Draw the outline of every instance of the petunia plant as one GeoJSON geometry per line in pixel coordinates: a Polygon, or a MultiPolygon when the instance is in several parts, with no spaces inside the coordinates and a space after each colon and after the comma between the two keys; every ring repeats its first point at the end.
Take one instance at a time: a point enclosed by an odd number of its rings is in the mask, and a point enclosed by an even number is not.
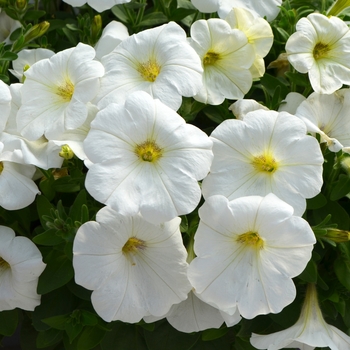
{"type": "Polygon", "coordinates": [[[350,0],[0,0],[0,345],[6,349],[14,343],[22,349],[66,350],[243,350],[312,349],[350,350],[350,0]]]}

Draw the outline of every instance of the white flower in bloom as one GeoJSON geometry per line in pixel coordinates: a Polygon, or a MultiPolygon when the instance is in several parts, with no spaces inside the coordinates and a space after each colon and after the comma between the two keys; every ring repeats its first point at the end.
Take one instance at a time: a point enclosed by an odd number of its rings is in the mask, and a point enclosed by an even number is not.
{"type": "Polygon", "coordinates": [[[237,119],[243,120],[245,115],[250,112],[257,110],[261,110],[260,109],[268,111],[269,109],[261,104],[252,99],[239,99],[231,105],[230,106],[229,108],[237,119]]]}
{"type": "Polygon", "coordinates": [[[295,115],[297,109],[300,105],[306,98],[306,97],[299,93],[295,92],[291,92],[289,93],[288,93],[284,100],[282,100],[278,110],[280,112],[284,111],[289,113],[295,115]]]}
{"type": "Polygon", "coordinates": [[[321,138],[320,142],[326,142],[329,149],[334,152],[337,152],[344,147],[350,147],[350,123],[349,119],[350,97],[350,89],[343,89],[329,95],[314,93],[312,94],[304,101],[300,105],[297,109],[295,115],[301,118],[305,123],[309,132],[319,134],[321,138]]]}
{"type": "Polygon", "coordinates": [[[255,55],[254,50],[248,42],[246,35],[241,31],[237,29],[231,29],[230,25],[222,19],[196,20],[191,27],[191,46],[195,49],[202,61],[204,70],[203,79],[203,88],[193,97],[198,101],[208,104],[217,105],[222,103],[225,98],[234,99],[243,98],[252,86],[252,76],[249,70],[253,63],[255,55]]]}
{"type": "Polygon", "coordinates": [[[66,3],[71,5],[75,7],[79,7],[82,6],[87,3],[90,6],[94,9],[99,12],[102,12],[109,9],[116,5],[130,2],[130,0],[62,0],[66,3]]]}
{"type": "Polygon", "coordinates": [[[52,57],[55,53],[50,50],[42,48],[35,49],[27,49],[23,50],[18,53],[18,58],[12,62],[13,69],[8,70],[16,77],[17,77],[20,82],[24,82],[23,81],[24,72],[28,69],[35,63],[43,59],[52,57]]]}
{"type": "Polygon", "coordinates": [[[0,81],[0,134],[4,129],[5,127],[9,117],[11,109],[11,102],[12,98],[10,90],[8,85],[6,84],[1,80],[0,81]]]}
{"type": "Polygon", "coordinates": [[[262,77],[265,72],[265,64],[263,58],[267,55],[271,48],[273,43],[273,32],[268,22],[264,19],[256,15],[250,10],[242,8],[234,8],[225,19],[229,23],[232,28],[238,29],[244,32],[248,39],[249,44],[253,47],[255,54],[255,60],[250,70],[254,79],[262,77]]]}
{"type": "Polygon", "coordinates": [[[102,57],[110,53],[125,39],[129,36],[127,27],[123,24],[119,22],[115,21],[111,21],[103,30],[100,38],[95,46],[96,54],[96,59],[101,60],[102,57]]]}
{"type": "Polygon", "coordinates": [[[292,278],[300,274],[310,259],[313,246],[316,242],[312,229],[304,219],[293,215],[293,208],[271,193],[264,197],[254,196],[238,198],[232,201],[222,196],[211,196],[199,210],[200,222],[195,237],[194,249],[197,256],[189,265],[188,278],[201,298],[212,305],[216,305],[219,309],[226,312],[236,307],[244,318],[251,319],[260,314],[277,313],[294,300],[296,292],[292,278]]]}
{"type": "Polygon", "coordinates": [[[258,349],[276,350],[284,348],[298,348],[302,350],[313,350],[315,347],[322,348],[328,347],[332,350],[346,350],[350,349],[350,337],[346,334],[335,327],[326,323],[322,315],[318,302],[316,288],[314,285],[308,285],[305,301],[298,321],[292,326],[285,330],[267,335],[258,335],[253,333],[250,341],[252,345],[258,349]]]}
{"type": "Polygon", "coordinates": [[[106,74],[101,80],[101,88],[96,100],[100,109],[112,102],[123,102],[131,92],[142,90],[147,92],[176,111],[182,103],[182,96],[190,97],[195,95],[202,86],[202,70],[200,59],[197,54],[187,41],[185,32],[176,22],[171,22],[162,26],[143,31],[123,40],[112,53],[103,57],[101,61],[106,69],[106,74]]]}
{"type": "Polygon", "coordinates": [[[104,69],[101,63],[93,60],[95,56],[95,50],[91,47],[80,42],[75,48],[71,48],[60,52],[48,59],[41,60],[37,62],[28,69],[25,74],[26,78],[21,89],[22,97],[22,103],[17,115],[17,124],[19,130],[24,137],[30,140],[35,140],[44,135],[48,139],[54,139],[64,131],[77,128],[85,122],[88,114],[88,109],[87,104],[94,98],[98,91],[99,87],[99,79],[104,73],[104,69]]]}
{"type": "Polygon", "coordinates": [[[1,12],[1,8],[0,10],[0,43],[3,42],[6,44],[10,44],[11,42],[10,37],[13,32],[17,29],[21,27],[21,23],[20,22],[9,17],[5,12],[1,12]]]}
{"type": "Polygon", "coordinates": [[[322,165],[324,160],[317,140],[313,137],[306,134],[306,125],[298,118],[285,112],[280,113],[273,111],[257,110],[246,114],[242,120],[227,120],[220,124],[212,133],[214,159],[208,176],[203,180],[202,189],[205,198],[219,193],[230,199],[248,195],[265,195],[271,192],[289,204],[293,206],[296,215],[302,215],[306,207],[306,198],[311,198],[319,193],[323,182],[322,177],[322,165]]]}
{"type": "Polygon", "coordinates": [[[195,126],[185,123],[184,119],[168,107],[144,92],[135,92],[126,99],[125,105],[111,104],[99,112],[91,125],[91,129],[84,143],[85,152],[91,163],[86,179],[86,188],[95,199],[110,206],[123,215],[134,215],[140,211],[143,217],[148,221],[156,223],[167,221],[177,216],[189,213],[195,209],[201,197],[201,193],[198,181],[205,177],[209,170],[212,158],[212,142],[206,134],[195,126]]]}
{"type": "Polygon", "coordinates": [[[288,55],[288,59],[295,69],[301,73],[308,73],[311,85],[316,93],[330,94],[342,87],[343,84],[350,84],[350,32],[346,23],[338,17],[328,17],[321,14],[313,13],[299,20],[296,26],[296,32],[291,35],[286,44],[286,51],[288,55]]]}
{"type": "Polygon", "coordinates": [[[16,307],[26,310],[33,311],[35,307],[40,304],[40,296],[36,292],[39,277],[45,268],[45,264],[42,261],[42,257],[40,252],[33,242],[26,237],[15,237],[15,232],[11,229],[4,226],[0,226],[0,311],[15,309],[16,307]]]}
{"type": "Polygon", "coordinates": [[[148,323],[155,322],[165,317],[172,326],[179,331],[187,333],[197,332],[212,328],[220,328],[224,321],[228,327],[230,327],[238,323],[241,319],[238,311],[233,315],[229,315],[210,305],[201,300],[196,294],[195,292],[191,291],[188,295],[187,299],[179,303],[172,306],[167,314],[162,317],[146,316],[143,320],[148,323]]]}
{"type": "Polygon", "coordinates": [[[187,271],[188,265],[186,261],[187,252],[182,242],[181,234],[179,230],[180,218],[176,218],[170,221],[157,225],[150,224],[140,216],[122,216],[108,207],[104,207],[97,214],[96,218],[97,222],[87,222],[80,227],[76,235],[73,246],[73,265],[75,272],[75,279],[77,283],[93,291],[91,298],[95,310],[105,321],[120,320],[124,322],[134,323],[149,315],[160,316],[165,314],[173,304],[179,303],[186,298],[191,286],[187,278],[187,271]]]}
{"type": "Polygon", "coordinates": [[[4,151],[8,151],[12,152],[16,150],[22,150],[20,163],[34,165],[43,169],[56,168],[60,168],[64,159],[59,156],[60,148],[54,142],[50,141],[43,137],[40,138],[34,141],[30,141],[22,137],[17,130],[17,125],[16,118],[18,110],[21,104],[21,93],[22,84],[18,83],[16,84],[11,84],[9,88],[12,96],[11,107],[11,111],[4,132],[0,134],[0,140],[4,145],[4,151]]]}
{"type": "Polygon", "coordinates": [[[192,4],[200,11],[204,13],[210,13],[218,11],[220,0],[191,0],[192,4]]]}

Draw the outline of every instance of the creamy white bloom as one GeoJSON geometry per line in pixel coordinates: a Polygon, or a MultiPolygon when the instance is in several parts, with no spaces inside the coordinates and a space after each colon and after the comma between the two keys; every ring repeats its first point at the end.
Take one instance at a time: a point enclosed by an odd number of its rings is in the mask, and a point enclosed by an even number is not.
{"type": "Polygon", "coordinates": [[[21,23],[18,21],[13,19],[0,9],[0,43],[3,42],[6,44],[10,44],[11,42],[10,37],[13,32],[17,29],[21,27],[21,23]]]}
{"type": "Polygon", "coordinates": [[[182,96],[190,97],[195,95],[201,87],[203,71],[200,60],[197,54],[187,41],[185,32],[176,22],[171,22],[162,26],[142,31],[125,39],[117,46],[113,52],[105,56],[101,60],[106,70],[106,74],[101,80],[101,88],[96,100],[100,109],[112,102],[121,103],[132,91],[145,91],[162,102],[175,110],[179,108],[182,102],[182,96]]]}
{"type": "Polygon", "coordinates": [[[248,113],[256,110],[260,110],[260,109],[268,111],[269,109],[256,101],[252,99],[239,99],[231,105],[230,106],[229,108],[237,119],[243,120],[244,116],[248,113]]]}
{"type": "Polygon", "coordinates": [[[299,20],[296,26],[296,32],[291,35],[286,44],[286,50],[289,61],[297,71],[308,74],[312,87],[316,93],[330,94],[342,87],[343,84],[350,84],[350,31],[346,23],[337,17],[328,17],[317,13],[313,13],[299,20]]]}
{"type": "Polygon", "coordinates": [[[10,114],[4,132],[0,134],[0,140],[4,145],[4,150],[12,152],[20,149],[22,158],[21,158],[20,163],[34,165],[43,169],[56,168],[60,168],[64,159],[59,156],[60,148],[54,142],[47,140],[44,136],[34,141],[30,141],[24,138],[18,131],[16,119],[17,113],[21,103],[21,92],[22,84],[18,83],[16,84],[12,84],[9,86],[12,98],[10,114]]]}
{"type": "Polygon", "coordinates": [[[71,5],[75,7],[79,7],[82,6],[87,3],[90,6],[94,9],[99,12],[102,12],[109,9],[116,5],[130,2],[130,0],[62,0],[66,3],[71,5]]]}
{"type": "Polygon", "coordinates": [[[18,128],[22,136],[30,140],[35,140],[44,135],[48,139],[53,139],[61,134],[62,132],[80,127],[86,120],[88,113],[88,109],[87,104],[94,98],[98,91],[99,87],[99,79],[104,73],[104,69],[101,63],[95,60],[95,51],[91,46],[79,43],[76,47],[64,50],[56,54],[49,59],[40,60],[31,66],[26,72],[26,79],[21,90],[22,98],[22,103],[17,115],[17,122],[18,128]]]}
{"type": "Polygon", "coordinates": [[[194,97],[197,101],[208,104],[217,105],[222,103],[225,98],[234,99],[243,98],[250,88],[252,84],[252,76],[249,70],[254,61],[255,55],[254,49],[248,42],[246,35],[240,29],[231,29],[230,25],[222,19],[196,20],[191,27],[191,46],[195,49],[202,61],[204,71],[203,78],[203,87],[194,97]]]}
{"type": "Polygon", "coordinates": [[[75,272],[75,279],[77,283],[93,291],[91,298],[95,311],[106,321],[118,320],[131,323],[137,322],[147,315],[161,316],[168,312],[171,306],[186,299],[191,287],[187,278],[187,269],[188,265],[186,261],[187,252],[182,242],[181,234],[179,230],[180,218],[176,218],[170,221],[157,225],[150,224],[140,216],[122,216],[108,207],[104,207],[97,214],[96,218],[97,222],[87,222],[80,227],[76,235],[73,246],[73,265],[75,272]]]}
{"type": "Polygon", "coordinates": [[[128,30],[126,26],[120,22],[115,21],[111,21],[103,30],[100,38],[95,46],[96,54],[96,59],[101,60],[102,57],[110,53],[125,39],[129,36],[128,30]]]}
{"type": "Polygon", "coordinates": [[[231,201],[220,195],[209,197],[199,211],[200,221],[195,237],[194,249],[197,256],[189,266],[188,277],[201,299],[227,312],[237,307],[241,315],[245,318],[251,319],[260,314],[277,313],[294,300],[296,292],[292,278],[300,274],[310,259],[313,246],[316,242],[312,229],[304,219],[293,215],[293,208],[271,193],[264,197],[255,196],[241,197],[231,201]]]}
{"type": "Polygon", "coordinates": [[[323,317],[318,302],[316,288],[313,284],[308,285],[306,296],[300,316],[297,323],[285,330],[267,335],[258,335],[253,333],[250,341],[252,345],[258,349],[276,350],[284,348],[298,348],[302,350],[312,350],[316,347],[324,348],[328,347],[332,350],[346,350],[350,348],[350,337],[346,334],[335,327],[326,323],[323,317]]]}
{"type": "Polygon", "coordinates": [[[200,11],[204,13],[208,13],[215,12],[219,9],[220,0],[191,0],[192,4],[200,11]]]}
{"type": "Polygon", "coordinates": [[[205,198],[219,193],[230,199],[248,195],[265,195],[271,192],[289,204],[293,206],[296,215],[302,215],[306,207],[306,198],[311,198],[318,194],[323,183],[322,176],[322,165],[324,160],[317,140],[313,137],[306,134],[306,124],[298,118],[285,112],[278,113],[274,111],[257,110],[247,113],[242,120],[226,120],[215,129],[212,134],[214,159],[208,176],[203,180],[202,191],[205,198]]]}
{"type": "Polygon", "coordinates": [[[233,8],[225,19],[229,23],[231,27],[243,31],[247,37],[249,45],[253,47],[255,54],[255,60],[250,70],[254,79],[262,77],[265,72],[265,64],[263,58],[267,55],[271,48],[273,43],[273,32],[268,22],[255,14],[250,10],[243,8],[233,8]]]}
{"type": "Polygon", "coordinates": [[[279,113],[280,112],[284,111],[289,113],[295,115],[297,109],[300,105],[306,98],[306,97],[299,93],[295,92],[291,92],[289,93],[288,93],[285,99],[281,101],[281,103],[278,109],[279,113]]]}
{"type": "Polygon", "coordinates": [[[35,49],[27,49],[23,50],[18,53],[18,58],[12,62],[13,68],[8,70],[16,77],[17,77],[20,82],[23,82],[24,78],[24,72],[28,69],[35,63],[43,59],[52,57],[55,53],[51,50],[46,49],[42,48],[35,49]]]}
{"type": "Polygon", "coordinates": [[[26,237],[15,237],[15,232],[11,229],[4,226],[0,226],[0,311],[9,310],[19,308],[26,310],[33,311],[35,307],[40,304],[40,296],[36,292],[39,277],[45,268],[40,251],[31,240],[26,237]]]}
{"type": "Polygon", "coordinates": [[[184,119],[171,109],[146,93],[138,91],[132,94],[126,99],[125,104],[111,104],[99,112],[91,124],[91,129],[84,143],[85,153],[92,164],[89,168],[85,182],[86,188],[95,199],[110,206],[123,215],[134,215],[140,211],[143,217],[148,221],[156,223],[170,220],[177,216],[189,213],[195,209],[201,197],[201,193],[198,181],[208,174],[212,158],[212,142],[206,134],[197,127],[185,123],[184,119]]]}
{"type": "Polygon", "coordinates": [[[326,142],[329,149],[334,152],[337,152],[344,147],[350,147],[350,122],[349,118],[350,98],[350,89],[342,89],[332,94],[328,95],[315,93],[311,94],[307,99],[300,104],[295,113],[295,115],[303,120],[307,126],[308,132],[317,133],[321,136],[320,142],[326,142]]]}
{"type": "Polygon", "coordinates": [[[10,114],[11,108],[11,104],[12,98],[10,90],[8,85],[6,84],[1,80],[0,81],[0,131],[1,133],[4,129],[8,120],[10,114]]]}

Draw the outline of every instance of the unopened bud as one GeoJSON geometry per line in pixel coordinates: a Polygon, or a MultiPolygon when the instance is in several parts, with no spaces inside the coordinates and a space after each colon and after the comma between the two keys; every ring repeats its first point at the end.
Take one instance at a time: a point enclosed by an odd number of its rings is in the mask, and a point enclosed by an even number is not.
{"type": "Polygon", "coordinates": [[[91,29],[91,36],[93,40],[93,41],[97,41],[99,37],[102,30],[102,20],[101,15],[95,15],[92,22],[91,29]]]}
{"type": "Polygon", "coordinates": [[[20,11],[21,12],[22,12],[26,9],[27,5],[27,0],[16,0],[15,5],[16,9],[20,11]]]}
{"type": "Polygon", "coordinates": [[[281,53],[275,61],[273,61],[268,65],[267,69],[275,68],[276,70],[277,76],[283,76],[285,72],[289,69],[289,62],[287,57],[288,57],[287,53],[281,53]]]}
{"type": "Polygon", "coordinates": [[[24,42],[27,43],[28,43],[33,40],[40,37],[41,36],[46,33],[47,30],[49,29],[50,23],[46,21],[45,21],[43,22],[42,22],[33,26],[24,36],[24,42]]]}
{"type": "Polygon", "coordinates": [[[59,152],[59,156],[67,160],[72,159],[74,157],[74,153],[70,147],[66,144],[61,147],[61,151],[59,152]]]}
{"type": "Polygon", "coordinates": [[[332,228],[326,230],[328,231],[324,237],[329,239],[336,243],[340,243],[350,241],[350,232],[348,231],[332,228]]]}
{"type": "Polygon", "coordinates": [[[337,16],[347,8],[350,7],[350,0],[338,0],[328,9],[327,14],[327,16],[337,16]]]}

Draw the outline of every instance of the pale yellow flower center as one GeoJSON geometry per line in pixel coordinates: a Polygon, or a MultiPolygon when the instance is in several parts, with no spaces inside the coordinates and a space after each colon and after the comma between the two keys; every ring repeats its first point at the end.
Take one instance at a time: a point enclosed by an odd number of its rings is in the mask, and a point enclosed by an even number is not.
{"type": "Polygon", "coordinates": [[[4,168],[3,162],[0,162],[0,176],[4,168]]]}
{"type": "Polygon", "coordinates": [[[275,172],[277,170],[278,166],[277,162],[276,161],[272,155],[268,154],[264,154],[253,158],[252,164],[255,169],[260,172],[266,172],[271,174],[275,172]]]}
{"type": "Polygon", "coordinates": [[[140,63],[137,69],[139,73],[140,73],[144,80],[151,82],[154,82],[158,76],[160,72],[161,68],[155,59],[150,59],[149,61],[142,63],[140,63]]]}
{"type": "Polygon", "coordinates": [[[315,46],[313,50],[313,55],[315,59],[316,60],[327,57],[328,54],[330,50],[330,48],[328,44],[325,44],[321,42],[318,42],[315,46]]]}
{"type": "Polygon", "coordinates": [[[74,93],[74,85],[69,78],[65,78],[67,79],[60,85],[56,88],[56,94],[62,98],[63,100],[67,102],[70,101],[74,93]]]}
{"type": "Polygon", "coordinates": [[[148,140],[136,146],[135,151],[136,155],[143,161],[150,162],[156,162],[162,155],[162,150],[154,141],[150,140],[148,140]]]}
{"type": "Polygon", "coordinates": [[[247,232],[238,236],[236,240],[239,243],[241,243],[247,246],[258,249],[262,249],[264,245],[264,240],[260,237],[258,233],[256,232],[248,231],[250,232],[247,232]]]}
{"type": "Polygon", "coordinates": [[[204,66],[209,65],[214,65],[220,58],[220,54],[212,51],[208,51],[205,55],[203,59],[203,64],[204,66]]]}
{"type": "Polygon", "coordinates": [[[134,253],[134,254],[138,252],[136,251],[143,250],[146,246],[146,242],[135,237],[132,237],[128,239],[128,240],[124,245],[122,249],[122,252],[125,254],[134,253]]]}
{"type": "Polygon", "coordinates": [[[10,267],[9,263],[2,258],[0,256],[0,273],[8,269],[9,267],[10,269],[10,267]]]}

